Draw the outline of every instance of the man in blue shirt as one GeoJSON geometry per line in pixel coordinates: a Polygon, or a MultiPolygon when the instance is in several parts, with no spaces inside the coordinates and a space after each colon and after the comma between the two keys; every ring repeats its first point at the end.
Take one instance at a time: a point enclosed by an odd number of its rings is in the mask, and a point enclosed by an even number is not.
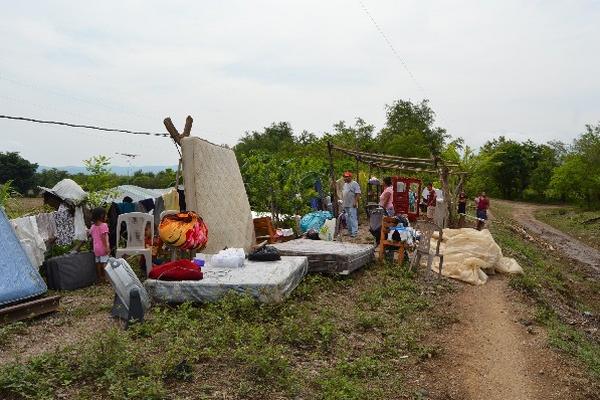
{"type": "Polygon", "coordinates": [[[346,213],[348,230],[351,237],[356,237],[358,229],[358,205],[361,192],[359,184],[352,179],[352,172],[346,171],[343,175],[344,183],[342,195],[343,199],[342,205],[346,213]]]}

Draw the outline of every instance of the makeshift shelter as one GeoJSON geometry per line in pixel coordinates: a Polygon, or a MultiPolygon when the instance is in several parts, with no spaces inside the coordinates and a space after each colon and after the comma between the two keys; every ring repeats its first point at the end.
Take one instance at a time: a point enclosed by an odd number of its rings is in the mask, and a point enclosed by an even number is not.
{"type": "MultiPolygon", "coordinates": [[[[334,215],[338,215],[338,209],[337,199],[340,198],[335,184],[336,180],[333,162],[333,155],[334,151],[338,152],[355,159],[357,164],[357,175],[359,163],[367,164],[369,169],[369,176],[371,176],[371,168],[377,168],[381,170],[386,170],[402,172],[429,173],[438,175],[441,182],[445,201],[439,208],[444,210],[444,214],[440,219],[439,215],[436,220],[440,225],[445,226],[448,221],[448,217],[453,220],[454,210],[452,206],[451,198],[458,193],[466,174],[458,169],[458,164],[446,161],[438,157],[427,158],[401,157],[387,154],[377,153],[373,153],[343,148],[328,142],[328,151],[330,170],[331,191],[336,197],[333,202],[334,210],[334,215]],[[459,183],[451,195],[448,181],[450,175],[459,175],[459,183]]],[[[420,194],[419,192],[416,200],[418,201],[420,194]]]]}
{"type": "Polygon", "coordinates": [[[109,196],[106,200],[107,203],[113,202],[119,202],[125,197],[131,198],[133,202],[137,202],[148,199],[154,199],[160,197],[171,190],[173,188],[157,189],[150,189],[144,188],[134,185],[121,185],[111,189],[111,192],[116,193],[112,196],[109,196]]]}
{"type": "Polygon", "coordinates": [[[20,301],[40,295],[47,291],[46,285],[39,273],[37,268],[32,264],[14,231],[4,211],[0,207],[0,306],[20,301]]]}
{"type": "Polygon", "coordinates": [[[64,179],[60,181],[52,188],[39,187],[44,193],[48,193],[57,197],[62,201],[72,206],[77,206],[84,202],[87,197],[87,193],[74,181],[70,179],[64,179]]]}

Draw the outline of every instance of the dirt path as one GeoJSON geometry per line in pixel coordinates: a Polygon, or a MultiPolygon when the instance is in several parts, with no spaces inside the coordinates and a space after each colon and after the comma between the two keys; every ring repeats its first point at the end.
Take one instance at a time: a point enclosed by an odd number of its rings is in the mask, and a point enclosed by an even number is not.
{"type": "Polygon", "coordinates": [[[467,286],[455,299],[458,322],[441,339],[446,341],[443,345],[445,349],[440,361],[446,371],[441,373],[444,389],[432,397],[443,399],[501,400],[576,399],[585,397],[576,392],[578,371],[574,371],[546,346],[544,332],[532,324],[526,308],[512,299],[516,294],[507,288],[506,279],[500,276],[493,276],[483,286],[467,286]]]}
{"type": "Polygon", "coordinates": [[[495,200],[495,201],[509,208],[513,218],[527,230],[532,235],[536,236],[549,243],[561,252],[565,256],[593,268],[595,271],[600,273],[600,251],[597,250],[583,243],[571,236],[536,219],[534,215],[535,211],[542,208],[548,208],[548,206],[516,202],[495,200]]]}

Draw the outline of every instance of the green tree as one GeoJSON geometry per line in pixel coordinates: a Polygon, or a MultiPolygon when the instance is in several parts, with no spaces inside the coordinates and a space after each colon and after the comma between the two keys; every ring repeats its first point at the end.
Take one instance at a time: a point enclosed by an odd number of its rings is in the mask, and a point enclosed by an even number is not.
{"type": "Polygon", "coordinates": [[[110,157],[99,155],[83,161],[88,174],[82,187],[88,192],[88,202],[93,206],[97,206],[103,203],[107,197],[111,197],[117,195],[116,191],[111,188],[117,187],[118,180],[117,176],[110,171],[110,157]]]}
{"type": "Polygon", "coordinates": [[[62,180],[70,177],[69,172],[55,168],[51,168],[49,169],[45,169],[41,171],[36,173],[35,179],[38,186],[42,186],[44,187],[51,188],[55,185],[62,180]]]}
{"type": "Polygon", "coordinates": [[[35,173],[38,167],[38,164],[32,163],[25,159],[17,152],[0,152],[0,184],[12,181],[12,187],[22,194],[26,194],[31,190],[35,190],[35,173]]]}
{"type": "Polygon", "coordinates": [[[381,152],[403,156],[428,158],[432,156],[441,156],[446,140],[450,137],[444,128],[435,127],[435,113],[430,107],[427,99],[417,104],[404,100],[399,100],[390,105],[386,105],[386,125],[380,132],[377,138],[381,152]]]}

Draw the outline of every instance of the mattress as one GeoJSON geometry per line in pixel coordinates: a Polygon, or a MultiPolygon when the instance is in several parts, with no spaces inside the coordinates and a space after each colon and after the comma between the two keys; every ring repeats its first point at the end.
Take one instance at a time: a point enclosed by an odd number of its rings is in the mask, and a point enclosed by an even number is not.
{"type": "Polygon", "coordinates": [[[370,245],[331,241],[303,239],[297,239],[286,242],[271,244],[278,249],[281,255],[290,256],[308,256],[309,272],[325,272],[346,275],[364,266],[372,260],[374,255],[374,246],[370,245]]]}
{"type": "Polygon", "coordinates": [[[245,260],[243,268],[223,269],[211,267],[209,263],[202,268],[204,278],[199,281],[164,281],[149,279],[144,282],[146,289],[155,302],[180,303],[188,301],[196,303],[213,302],[218,300],[231,291],[248,294],[265,303],[279,302],[288,296],[298,285],[306,274],[308,267],[308,261],[306,257],[282,257],[280,261],[264,262],[245,260]]]}
{"type": "Polygon", "coordinates": [[[47,291],[47,287],[39,273],[38,268],[33,266],[7,218],[3,210],[0,206],[0,306],[16,302],[43,294],[47,291]]]}

